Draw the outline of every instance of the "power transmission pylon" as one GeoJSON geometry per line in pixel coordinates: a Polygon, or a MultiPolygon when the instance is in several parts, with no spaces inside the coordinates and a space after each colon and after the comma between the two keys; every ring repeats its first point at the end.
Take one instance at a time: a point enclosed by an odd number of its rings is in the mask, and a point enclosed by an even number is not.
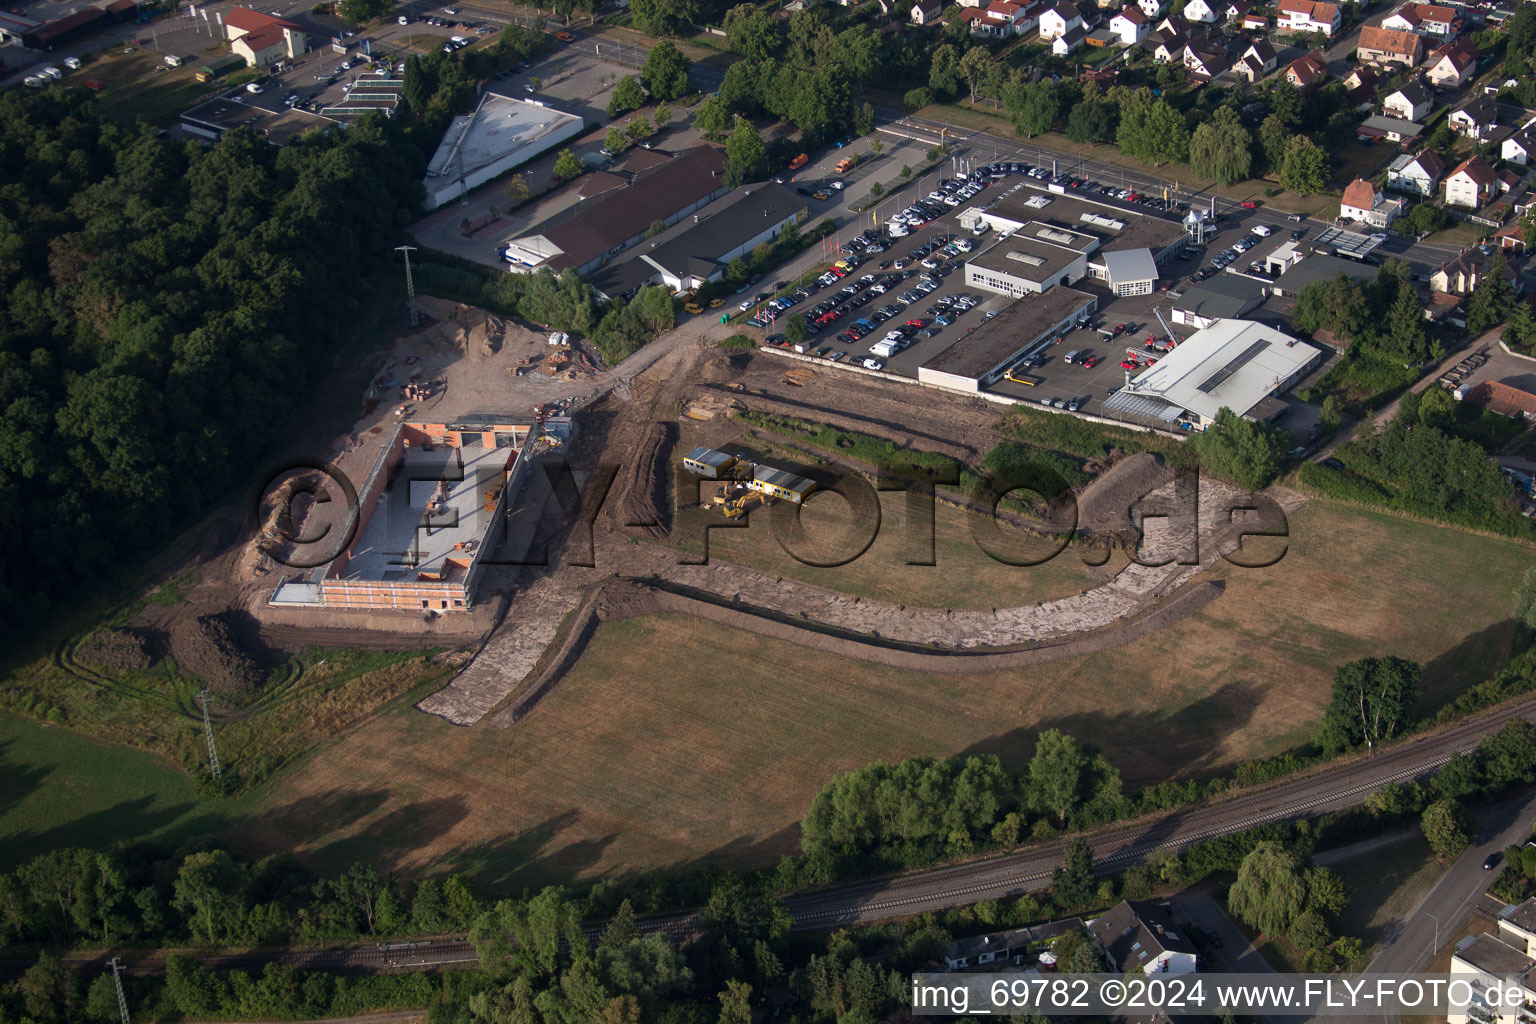
{"type": "Polygon", "coordinates": [[[408,299],[408,308],[411,326],[415,328],[418,324],[418,313],[414,299],[414,287],[409,252],[415,251],[415,247],[401,246],[395,250],[403,252],[408,299]]]}
{"type": "Polygon", "coordinates": [[[118,958],[114,957],[111,961],[114,982],[119,1010],[122,1024],[132,1024],[120,976],[120,968],[118,958]]]}
{"type": "Polygon", "coordinates": [[[208,749],[210,770],[211,776],[216,779],[221,776],[221,768],[211,725],[211,720],[208,709],[207,698],[208,691],[204,689],[196,696],[203,712],[203,721],[208,749]]]}

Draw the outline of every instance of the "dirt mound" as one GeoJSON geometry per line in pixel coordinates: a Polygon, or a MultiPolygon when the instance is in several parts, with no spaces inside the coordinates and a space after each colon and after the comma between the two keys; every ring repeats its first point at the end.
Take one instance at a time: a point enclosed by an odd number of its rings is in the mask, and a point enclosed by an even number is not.
{"type": "Polygon", "coordinates": [[[95,632],[76,654],[80,661],[97,668],[123,672],[149,669],[160,658],[163,645],[160,635],[151,630],[108,629],[95,632]]]}
{"type": "Polygon", "coordinates": [[[714,349],[707,354],[697,363],[693,378],[697,381],[710,384],[722,384],[734,381],[743,374],[749,362],[749,354],[741,351],[729,352],[724,350],[714,349]]]}
{"type": "Polygon", "coordinates": [[[1079,529],[1089,532],[1112,534],[1132,528],[1130,510],[1145,494],[1173,480],[1173,471],[1157,454],[1139,453],[1120,460],[1101,476],[1088,485],[1078,498],[1079,529]]]}
{"type": "Polygon", "coordinates": [[[225,615],[205,615],[179,620],[171,633],[171,650],[180,668],[202,679],[212,690],[237,700],[255,694],[267,675],[258,663],[238,644],[234,626],[225,615]]]}
{"type": "Polygon", "coordinates": [[[676,423],[670,420],[652,423],[636,458],[631,462],[625,483],[621,507],[628,524],[655,524],[647,529],[654,536],[664,536],[670,528],[670,518],[666,498],[671,475],[670,460],[672,450],[677,443],[679,431],[676,423]]]}

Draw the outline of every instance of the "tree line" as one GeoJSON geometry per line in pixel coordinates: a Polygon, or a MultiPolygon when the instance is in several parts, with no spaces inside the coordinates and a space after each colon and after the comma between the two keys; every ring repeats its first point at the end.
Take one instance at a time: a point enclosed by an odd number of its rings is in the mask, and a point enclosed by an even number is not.
{"type": "Polygon", "coordinates": [[[241,127],[211,147],[159,138],[151,129],[127,130],[98,118],[85,91],[7,90],[0,98],[0,285],[0,467],[0,630],[24,629],[48,614],[52,601],[72,582],[105,573],[211,503],[221,501],[274,441],[274,424],[290,423],[301,409],[318,370],[328,367],[372,300],[375,273],[388,266],[401,229],[419,208],[425,158],[398,127],[380,118],[363,119],[344,132],[306,135],[279,149],[241,127]]]}

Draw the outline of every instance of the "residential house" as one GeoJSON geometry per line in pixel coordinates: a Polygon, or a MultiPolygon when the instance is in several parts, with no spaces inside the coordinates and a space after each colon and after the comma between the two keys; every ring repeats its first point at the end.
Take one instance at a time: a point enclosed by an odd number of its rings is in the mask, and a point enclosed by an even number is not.
{"type": "Polygon", "coordinates": [[[1374,69],[1358,65],[1342,82],[1349,100],[1357,107],[1368,108],[1375,105],[1375,95],[1379,80],[1378,74],[1374,69]]]}
{"type": "Polygon", "coordinates": [[[1039,19],[1039,38],[1053,40],[1063,36],[1075,29],[1085,28],[1086,20],[1080,9],[1069,0],[1064,0],[1042,14],[1039,19]]]}
{"type": "Polygon", "coordinates": [[[1241,28],[1246,31],[1268,32],[1270,26],[1269,17],[1265,13],[1251,11],[1241,17],[1241,28]]]}
{"type": "Polygon", "coordinates": [[[307,51],[307,33],[303,26],[294,22],[243,7],[234,7],[222,16],[222,24],[233,53],[243,58],[250,68],[264,68],[279,60],[298,58],[307,51]]]}
{"type": "Polygon", "coordinates": [[[1508,254],[1514,256],[1524,255],[1525,249],[1525,242],[1523,224],[1519,221],[1514,221],[1501,228],[1491,236],[1491,240],[1508,254]]]}
{"type": "Polygon", "coordinates": [[[1363,26],[1360,32],[1357,50],[1359,61],[1384,66],[1398,64],[1411,68],[1419,63],[1423,55],[1423,41],[1416,33],[1405,31],[1399,31],[1373,26],[1363,26]]]}
{"type": "Polygon", "coordinates": [[[1147,974],[1181,974],[1195,972],[1197,954],[1193,943],[1180,929],[1165,906],[1151,901],[1123,901],[1087,925],[1088,929],[1105,953],[1114,973],[1125,974],[1134,971],[1147,974]]]}
{"type": "Polygon", "coordinates": [[[1162,16],[1164,12],[1168,9],[1168,4],[1162,0],[1138,0],[1138,7],[1151,19],[1156,19],[1162,16]]]}
{"type": "Polygon", "coordinates": [[[1441,39],[1452,37],[1456,15],[1453,9],[1445,6],[1419,3],[1406,3],[1382,21],[1381,27],[1392,30],[1406,31],[1441,39]]]}
{"type": "Polygon", "coordinates": [[[1285,31],[1301,33],[1320,32],[1331,38],[1338,30],[1343,22],[1337,4],[1318,2],[1314,0],[1281,0],[1276,6],[1278,28],[1285,31]]]}
{"type": "Polygon", "coordinates": [[[1326,62],[1320,53],[1314,51],[1306,54],[1289,65],[1284,76],[1293,86],[1305,92],[1311,90],[1328,78],[1328,72],[1326,62]]]}
{"type": "Polygon", "coordinates": [[[1206,35],[1191,41],[1185,51],[1183,64],[1195,77],[1208,81],[1212,80],[1224,74],[1233,66],[1234,58],[1221,42],[1213,36],[1206,35]]]}
{"type": "Polygon", "coordinates": [[[983,7],[983,0],[956,0],[957,4],[962,10],[970,8],[979,8],[983,7]]]}
{"type": "Polygon", "coordinates": [[[1109,21],[1108,27],[1123,44],[1128,45],[1139,44],[1150,34],[1151,22],[1147,15],[1138,7],[1128,5],[1109,21]]]}
{"type": "Polygon", "coordinates": [[[1437,190],[1444,168],[1444,163],[1436,152],[1429,150],[1416,154],[1403,154],[1393,160],[1388,169],[1387,187],[1394,190],[1423,197],[1433,196],[1437,190]]]}
{"type": "Polygon", "coordinates": [[[1217,9],[1219,5],[1219,0],[1188,0],[1183,11],[1183,17],[1192,22],[1211,24],[1217,22],[1217,9]]]}
{"type": "Polygon", "coordinates": [[[1468,38],[1444,44],[1431,52],[1427,60],[1425,73],[1429,81],[1439,89],[1457,89],[1475,77],[1479,59],[1475,44],[1468,38]]]}
{"type": "Polygon", "coordinates": [[[1386,229],[1403,210],[1405,205],[1402,199],[1389,199],[1370,182],[1363,179],[1356,179],[1343,191],[1339,220],[1360,223],[1379,230],[1386,229]]]}
{"type": "Polygon", "coordinates": [[[1008,37],[1021,35],[1036,27],[1038,18],[1033,7],[1018,3],[1014,3],[1009,0],[994,0],[985,8],[972,8],[960,12],[961,19],[969,22],[973,34],[995,37],[1008,37]]]}
{"type": "Polygon", "coordinates": [[[1266,41],[1260,40],[1253,43],[1243,52],[1242,57],[1246,59],[1251,58],[1256,61],[1262,73],[1266,74],[1274,70],[1277,65],[1277,53],[1274,47],[1266,41]]]}
{"type": "Polygon", "coordinates": [[[1503,141],[1500,154],[1506,162],[1523,166],[1531,165],[1536,154],[1536,130],[1531,126],[1527,126],[1503,141]]]}
{"type": "Polygon", "coordinates": [[[1430,112],[1433,106],[1433,97],[1429,89],[1417,81],[1410,81],[1384,98],[1382,105],[1385,114],[1406,120],[1418,122],[1430,112]]]}
{"type": "Polygon", "coordinates": [[[1182,35],[1188,38],[1196,34],[1196,26],[1181,16],[1169,14],[1161,19],[1154,28],[1154,31],[1171,31],[1182,35]]]}
{"type": "Polygon", "coordinates": [[[1448,118],[1448,123],[1452,130],[1464,136],[1482,141],[1487,138],[1498,125],[1498,112],[1494,101],[1489,96],[1478,96],[1462,106],[1452,111],[1448,118]]]}
{"type": "Polygon", "coordinates": [[[1027,960],[1033,961],[1030,949],[1031,937],[1030,928],[1020,928],[1007,931],[958,939],[948,943],[944,955],[945,965],[948,971],[956,971],[991,965],[996,969],[1009,966],[1017,956],[1021,965],[1027,960]]]}
{"type": "Polygon", "coordinates": [[[1446,177],[1444,184],[1444,196],[1446,204],[1475,209],[1482,207],[1493,198],[1497,185],[1497,179],[1491,167],[1478,155],[1464,161],[1446,177]]]}
{"type": "Polygon", "coordinates": [[[919,26],[929,26],[939,23],[943,5],[939,0],[920,0],[911,7],[910,18],[912,24],[919,26]]]}
{"type": "MultiPolygon", "coordinates": [[[[1464,297],[1471,294],[1487,270],[1489,258],[1476,248],[1471,248],[1443,266],[1430,276],[1430,286],[1433,291],[1464,297]]],[[[1506,264],[1504,271],[1505,280],[1518,287],[1518,279],[1513,270],[1506,264]]]]}
{"type": "MultiPolygon", "coordinates": [[[[1486,380],[1480,382],[1464,395],[1464,399],[1484,407],[1493,412],[1518,420],[1536,420],[1536,393],[1528,388],[1518,387],[1506,381],[1486,380]]],[[[1530,988],[1522,986],[1526,1000],[1531,999],[1530,988]]],[[[1498,944],[1513,952],[1501,935],[1498,944]]],[[[1482,961],[1486,964],[1498,961],[1496,956],[1482,961]]],[[[1526,977],[1529,967],[1527,971],[1515,973],[1516,977],[1526,977]]],[[[1496,1018],[1501,1021],[1512,1015],[1501,1015],[1496,1018]]],[[[1525,986],[1536,983],[1534,979],[1526,982],[1525,986]]],[[[1457,958],[1463,956],[1463,951],[1458,949],[1457,958]]],[[[1477,973],[1482,973],[1482,965],[1478,965],[1477,973]]],[[[1480,940],[1492,937],[1483,935],[1480,940]]]]}
{"type": "Polygon", "coordinates": [[[1156,63],[1182,63],[1188,40],[1180,33],[1167,29],[1162,29],[1153,33],[1144,45],[1150,46],[1156,63]]]}
{"type": "Polygon", "coordinates": [[[1240,23],[1242,18],[1251,12],[1256,4],[1256,0],[1230,0],[1222,12],[1227,23],[1240,23]]]}
{"type": "Polygon", "coordinates": [[[1051,48],[1053,55],[1065,57],[1084,45],[1090,31],[1085,27],[1080,26],[1071,29],[1065,34],[1054,39],[1051,48]]]}

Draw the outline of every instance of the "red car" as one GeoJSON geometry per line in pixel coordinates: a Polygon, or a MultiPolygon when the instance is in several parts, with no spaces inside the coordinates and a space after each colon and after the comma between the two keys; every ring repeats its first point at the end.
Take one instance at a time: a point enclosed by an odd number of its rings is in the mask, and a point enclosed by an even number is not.
{"type": "Polygon", "coordinates": [[[1138,369],[1138,364],[1134,361],[1128,360],[1122,360],[1120,365],[1123,369],[1130,370],[1138,369]]]}
{"type": "Polygon", "coordinates": [[[923,320],[919,319],[909,319],[906,323],[907,326],[916,328],[920,328],[924,326],[923,320]]]}
{"type": "Polygon", "coordinates": [[[1256,210],[1259,205],[1256,201],[1248,200],[1250,201],[1244,201],[1240,204],[1243,209],[1256,210]]]}
{"type": "Polygon", "coordinates": [[[1122,323],[1118,323],[1113,330],[1112,336],[1117,336],[1126,330],[1126,324],[1122,323]]]}
{"type": "Polygon", "coordinates": [[[1086,369],[1090,369],[1097,365],[1100,360],[1100,358],[1096,356],[1090,356],[1082,361],[1081,366],[1086,369]]]}

